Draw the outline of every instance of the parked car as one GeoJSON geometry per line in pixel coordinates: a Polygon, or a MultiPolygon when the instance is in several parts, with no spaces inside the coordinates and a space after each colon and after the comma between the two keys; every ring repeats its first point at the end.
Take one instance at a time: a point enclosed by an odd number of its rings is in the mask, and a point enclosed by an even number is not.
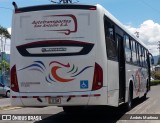
{"type": "Polygon", "coordinates": [[[10,97],[10,88],[7,86],[1,83],[0,84],[0,94],[1,96],[10,97]]]}
{"type": "Polygon", "coordinates": [[[151,76],[150,80],[153,81],[154,80],[151,76]]]}

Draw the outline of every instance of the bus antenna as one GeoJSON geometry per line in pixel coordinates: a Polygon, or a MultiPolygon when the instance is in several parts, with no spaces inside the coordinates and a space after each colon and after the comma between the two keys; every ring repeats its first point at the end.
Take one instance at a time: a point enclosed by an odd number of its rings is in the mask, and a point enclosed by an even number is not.
{"type": "Polygon", "coordinates": [[[18,7],[16,3],[17,2],[12,2],[12,6],[13,5],[15,9],[18,9],[18,7]]]}

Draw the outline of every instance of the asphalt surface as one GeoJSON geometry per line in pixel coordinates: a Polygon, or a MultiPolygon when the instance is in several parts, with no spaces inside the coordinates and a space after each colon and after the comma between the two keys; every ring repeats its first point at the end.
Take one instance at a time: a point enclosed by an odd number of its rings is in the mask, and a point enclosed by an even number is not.
{"type": "MultiPolygon", "coordinates": [[[[90,107],[86,108],[83,112],[79,113],[70,114],[66,114],[61,107],[52,106],[44,107],[37,107],[39,108],[34,107],[30,107],[22,108],[23,107],[17,108],[16,107],[13,109],[8,108],[6,109],[0,110],[0,114],[46,114],[48,115],[43,115],[43,120],[39,121],[29,121],[31,122],[40,123],[45,122],[62,123],[66,122],[71,123],[71,122],[82,123],[94,122],[99,123],[116,123],[114,122],[121,123],[160,123],[160,120],[137,120],[138,119],[131,120],[130,117],[137,116],[141,117],[146,116],[146,117],[151,116],[153,117],[154,116],[158,114],[159,119],[160,119],[160,85],[156,86],[152,86],[151,90],[148,94],[146,99],[138,99],[134,100],[134,106],[132,110],[128,112],[128,111],[125,110],[125,105],[121,105],[119,108],[105,106],[97,107],[90,107]]],[[[2,104],[4,99],[0,99],[0,104],[2,104]]]]}
{"type": "Polygon", "coordinates": [[[10,98],[1,98],[0,101],[0,107],[9,106],[11,105],[10,100],[10,98]]]}

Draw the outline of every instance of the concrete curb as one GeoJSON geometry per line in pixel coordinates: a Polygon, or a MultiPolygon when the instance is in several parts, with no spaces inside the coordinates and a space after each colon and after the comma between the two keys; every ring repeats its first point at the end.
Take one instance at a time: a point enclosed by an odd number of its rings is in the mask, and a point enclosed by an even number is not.
{"type": "Polygon", "coordinates": [[[19,109],[23,107],[14,107],[10,105],[2,105],[4,106],[0,106],[0,110],[8,110],[19,109]]]}
{"type": "Polygon", "coordinates": [[[1,105],[0,108],[0,110],[2,110],[6,108],[11,107],[11,105],[1,105]]]}

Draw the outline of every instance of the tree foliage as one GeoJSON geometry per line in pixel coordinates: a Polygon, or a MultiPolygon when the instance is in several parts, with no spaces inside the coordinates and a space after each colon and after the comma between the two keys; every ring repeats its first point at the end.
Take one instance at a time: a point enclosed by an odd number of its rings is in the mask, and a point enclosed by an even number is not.
{"type": "Polygon", "coordinates": [[[6,38],[6,39],[10,39],[11,37],[11,36],[8,31],[7,28],[5,28],[1,26],[0,27],[0,36],[6,38]]]}
{"type": "Polygon", "coordinates": [[[151,74],[152,77],[157,80],[160,80],[160,71],[152,71],[151,74]]]}
{"type": "Polygon", "coordinates": [[[10,67],[10,65],[7,61],[3,60],[0,62],[0,70],[2,70],[2,68],[6,70],[4,71],[9,71],[10,67]]]}
{"type": "MultiPolygon", "coordinates": [[[[3,39],[5,39],[4,42],[6,39],[10,39],[11,38],[11,35],[9,33],[7,29],[7,28],[5,28],[4,27],[0,25],[0,39],[1,39],[1,44],[3,42],[3,39]]],[[[3,50],[2,50],[3,48],[1,47],[1,61],[0,61],[0,70],[2,70],[3,67],[3,70],[8,71],[9,70],[10,66],[9,66],[9,63],[3,58],[3,55],[2,55],[3,50]]],[[[2,46],[2,45],[1,45],[2,46]]],[[[4,51],[5,52],[5,51],[4,51]]]]}

